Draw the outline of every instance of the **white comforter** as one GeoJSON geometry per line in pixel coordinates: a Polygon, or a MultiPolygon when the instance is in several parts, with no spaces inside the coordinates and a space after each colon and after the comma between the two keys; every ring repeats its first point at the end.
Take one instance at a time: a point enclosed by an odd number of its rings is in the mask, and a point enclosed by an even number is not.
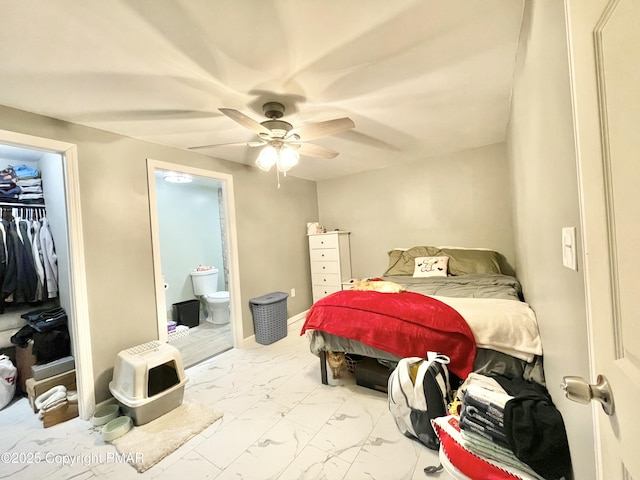
{"type": "Polygon", "coordinates": [[[535,355],[542,355],[542,346],[535,315],[533,311],[528,304],[520,301],[488,298],[463,298],[436,296],[432,297],[450,306],[459,312],[467,322],[475,336],[477,347],[497,350],[528,362],[532,361],[535,355]]]}

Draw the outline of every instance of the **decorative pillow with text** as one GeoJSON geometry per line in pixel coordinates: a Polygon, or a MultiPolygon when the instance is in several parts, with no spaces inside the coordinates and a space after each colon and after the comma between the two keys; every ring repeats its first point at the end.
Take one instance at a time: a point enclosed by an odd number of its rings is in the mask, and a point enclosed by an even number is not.
{"type": "Polygon", "coordinates": [[[443,276],[447,276],[447,269],[449,257],[445,256],[439,256],[435,257],[415,257],[415,266],[413,276],[417,278],[422,277],[443,276]]]}

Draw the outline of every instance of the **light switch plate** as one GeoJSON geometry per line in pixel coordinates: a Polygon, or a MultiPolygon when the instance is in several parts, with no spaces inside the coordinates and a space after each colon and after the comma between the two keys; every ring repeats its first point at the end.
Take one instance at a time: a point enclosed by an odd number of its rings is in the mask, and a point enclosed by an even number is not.
{"type": "Polygon", "coordinates": [[[564,227],[562,230],[562,251],[563,265],[568,268],[577,271],[577,264],[576,227],[564,227]]]}

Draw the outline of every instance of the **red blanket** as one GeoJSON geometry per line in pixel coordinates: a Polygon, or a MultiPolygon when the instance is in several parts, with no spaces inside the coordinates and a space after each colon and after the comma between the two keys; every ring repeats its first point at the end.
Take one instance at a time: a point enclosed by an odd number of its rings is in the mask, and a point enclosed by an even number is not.
{"type": "Polygon", "coordinates": [[[301,334],[309,330],[317,330],[358,341],[375,348],[391,353],[400,357],[425,357],[429,350],[450,356],[451,362],[448,369],[464,380],[472,370],[476,352],[475,338],[464,318],[453,308],[433,298],[413,292],[392,293],[346,290],[340,291],[323,298],[314,304],[308,313],[301,334]]]}

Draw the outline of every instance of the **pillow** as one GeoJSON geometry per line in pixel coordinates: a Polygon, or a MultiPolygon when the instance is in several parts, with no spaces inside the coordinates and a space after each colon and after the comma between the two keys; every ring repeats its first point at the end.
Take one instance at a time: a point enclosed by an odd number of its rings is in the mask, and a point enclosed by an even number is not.
{"type": "Polygon", "coordinates": [[[500,267],[501,261],[501,255],[495,251],[489,250],[468,249],[456,248],[442,248],[438,250],[437,255],[449,256],[448,268],[451,275],[482,274],[503,274],[500,267]]]}
{"type": "Polygon", "coordinates": [[[416,257],[414,261],[415,263],[413,277],[419,278],[439,276],[447,276],[447,267],[449,258],[445,256],[435,256],[433,257],[416,257]]]}
{"type": "Polygon", "coordinates": [[[437,255],[438,248],[429,246],[419,246],[405,250],[395,249],[388,252],[389,258],[389,266],[383,276],[388,276],[401,275],[412,276],[415,269],[415,258],[423,256],[432,256],[437,255]]]}
{"type": "Polygon", "coordinates": [[[388,268],[382,276],[391,275],[398,275],[398,273],[388,273],[389,271],[393,271],[397,264],[400,260],[402,254],[405,250],[395,249],[388,252],[389,261],[388,268]]]}

